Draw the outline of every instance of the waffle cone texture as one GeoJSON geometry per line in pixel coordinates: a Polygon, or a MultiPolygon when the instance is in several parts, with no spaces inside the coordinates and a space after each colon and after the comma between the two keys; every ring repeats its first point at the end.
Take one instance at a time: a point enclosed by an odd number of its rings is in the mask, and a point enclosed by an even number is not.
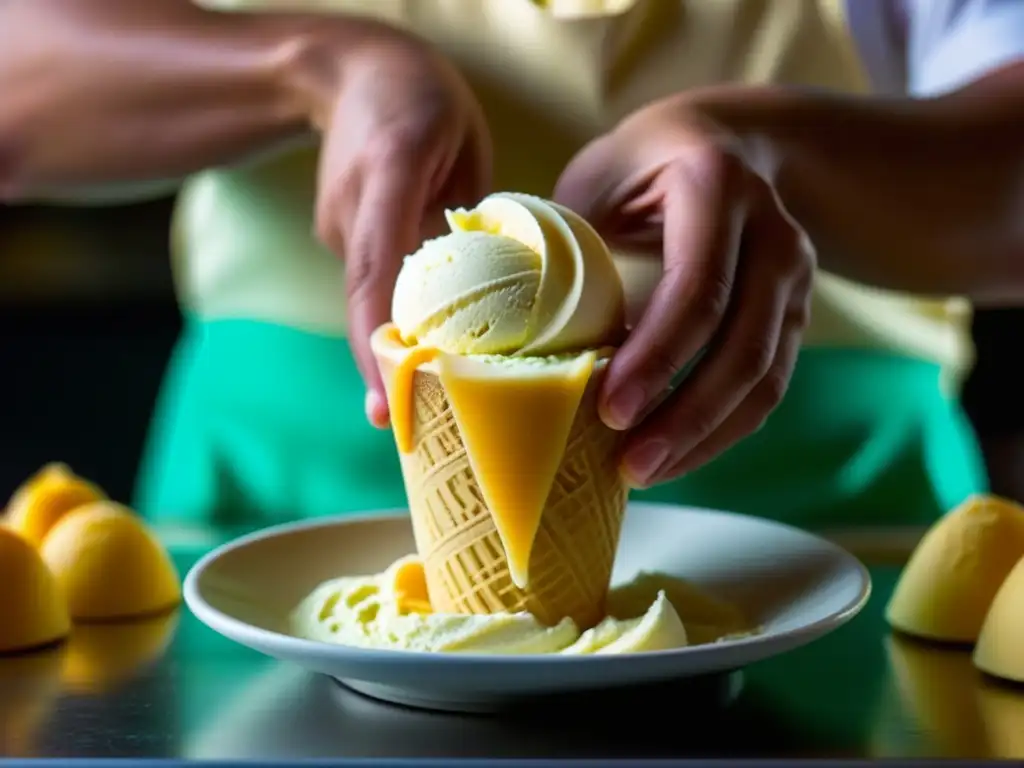
{"type": "Polygon", "coordinates": [[[550,626],[569,616],[583,629],[591,627],[605,617],[605,606],[628,493],[618,470],[618,454],[622,433],[610,429],[598,418],[596,402],[600,373],[591,377],[576,414],[565,452],[544,509],[529,563],[527,588],[521,590],[513,584],[501,539],[480,490],[443,387],[435,375],[418,369],[414,375],[413,450],[401,457],[418,552],[423,561],[431,603],[436,611],[467,614],[527,611],[550,626]]]}

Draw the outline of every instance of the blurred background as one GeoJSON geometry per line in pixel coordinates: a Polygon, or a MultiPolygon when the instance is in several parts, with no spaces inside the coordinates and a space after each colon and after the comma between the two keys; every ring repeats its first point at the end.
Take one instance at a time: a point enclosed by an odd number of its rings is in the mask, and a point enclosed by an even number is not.
{"type": "Polygon", "coordinates": [[[172,200],[165,199],[122,207],[94,208],[0,207],[0,402],[2,406],[0,441],[0,497],[5,498],[20,483],[47,461],[62,460],[106,489],[112,498],[129,502],[144,436],[161,377],[181,321],[173,295],[168,249],[168,231],[172,200]]]}
{"type": "MultiPolygon", "coordinates": [[[[159,382],[181,322],[173,294],[168,251],[168,229],[173,200],[169,198],[127,206],[102,208],[0,207],[0,401],[3,405],[0,445],[0,497],[4,497],[45,462],[61,460],[107,489],[113,498],[128,501],[159,382]]],[[[1024,333],[1024,310],[979,310],[973,322],[979,360],[964,392],[964,402],[982,440],[995,492],[1024,502],[1024,405],[1016,378],[1018,341],[1024,333]]]]}

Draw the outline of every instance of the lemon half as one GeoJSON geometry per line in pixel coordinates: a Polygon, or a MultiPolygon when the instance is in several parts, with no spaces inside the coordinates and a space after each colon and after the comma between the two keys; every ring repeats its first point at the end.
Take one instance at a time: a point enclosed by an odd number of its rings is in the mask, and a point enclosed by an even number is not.
{"type": "Polygon", "coordinates": [[[61,463],[52,463],[45,466],[18,488],[8,503],[6,521],[8,526],[36,546],[40,544],[55,523],[70,511],[78,507],[105,498],[105,494],[100,488],[78,476],[66,465],[61,463]]]}
{"type": "Polygon", "coordinates": [[[70,621],[64,597],[55,579],[31,544],[15,532],[0,527],[0,652],[12,652],[43,646],[65,638],[70,630],[70,621]]]}
{"type": "Polygon", "coordinates": [[[100,501],[72,510],[56,524],[41,544],[41,554],[66,596],[71,617],[79,621],[111,620],[158,614],[180,603],[181,594],[178,574],[166,550],[138,517],[126,507],[109,501],[100,501]]]}

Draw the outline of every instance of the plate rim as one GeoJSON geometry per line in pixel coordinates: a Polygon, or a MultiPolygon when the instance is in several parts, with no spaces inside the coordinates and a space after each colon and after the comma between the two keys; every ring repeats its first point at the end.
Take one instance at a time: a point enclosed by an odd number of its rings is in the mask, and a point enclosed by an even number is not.
{"type": "MultiPolygon", "coordinates": [[[[213,607],[199,593],[199,579],[212,563],[232,551],[275,536],[342,524],[354,524],[385,519],[392,520],[409,519],[409,509],[397,508],[341,514],[276,524],[243,535],[216,547],[196,561],[186,574],[182,591],[185,604],[195,617],[210,629],[235,642],[253,647],[237,638],[249,636],[261,647],[273,646],[287,651],[290,657],[316,658],[318,662],[340,662],[395,666],[421,665],[426,657],[432,666],[450,668],[454,671],[485,671],[494,667],[555,667],[559,669],[601,666],[645,666],[656,661],[720,654],[724,649],[737,650],[771,643],[792,650],[834,631],[858,615],[870,599],[873,589],[870,573],[861,560],[841,546],[813,532],[769,519],[731,511],[659,502],[629,501],[628,508],[634,510],[652,509],[727,517],[784,529],[799,536],[812,538],[820,546],[831,549],[852,566],[860,581],[858,594],[840,609],[811,623],[781,631],[680,648],[615,655],[571,655],[549,654],[511,655],[470,652],[431,654],[411,649],[373,649],[314,641],[266,629],[244,622],[213,607]]],[[[767,658],[786,651],[766,654],[767,658]]]]}

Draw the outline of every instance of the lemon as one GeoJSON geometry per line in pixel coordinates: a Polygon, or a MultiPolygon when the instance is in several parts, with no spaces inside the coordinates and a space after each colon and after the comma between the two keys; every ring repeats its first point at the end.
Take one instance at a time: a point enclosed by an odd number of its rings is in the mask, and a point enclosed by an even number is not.
{"type": "Polygon", "coordinates": [[[68,466],[60,463],[52,463],[45,466],[16,490],[7,507],[7,525],[20,534],[34,545],[38,546],[55,523],[68,512],[77,507],[105,498],[103,490],[74,474],[68,466]]]}
{"type": "Polygon", "coordinates": [[[1002,584],[1024,553],[1024,508],[998,497],[981,495],[972,497],[934,524],[918,545],[901,574],[886,610],[886,616],[891,626],[907,634],[943,642],[973,643],[977,641],[987,614],[1002,584]]]}
{"type": "Polygon", "coordinates": [[[973,655],[975,665],[988,674],[1020,683],[1024,681],[1024,606],[1024,557],[1023,555],[1003,582],[991,604],[981,629],[973,655]]]}
{"type": "Polygon", "coordinates": [[[0,528],[0,652],[11,652],[43,646],[65,638],[70,630],[70,621],[65,600],[57,582],[31,544],[13,531],[0,528]]]}
{"type": "Polygon", "coordinates": [[[41,545],[41,554],[67,597],[69,612],[74,620],[85,621],[119,619],[155,614],[177,605],[181,596],[178,574],[167,552],[139,518],[128,508],[110,501],[98,501],[71,511],[54,526],[41,545]]]}

